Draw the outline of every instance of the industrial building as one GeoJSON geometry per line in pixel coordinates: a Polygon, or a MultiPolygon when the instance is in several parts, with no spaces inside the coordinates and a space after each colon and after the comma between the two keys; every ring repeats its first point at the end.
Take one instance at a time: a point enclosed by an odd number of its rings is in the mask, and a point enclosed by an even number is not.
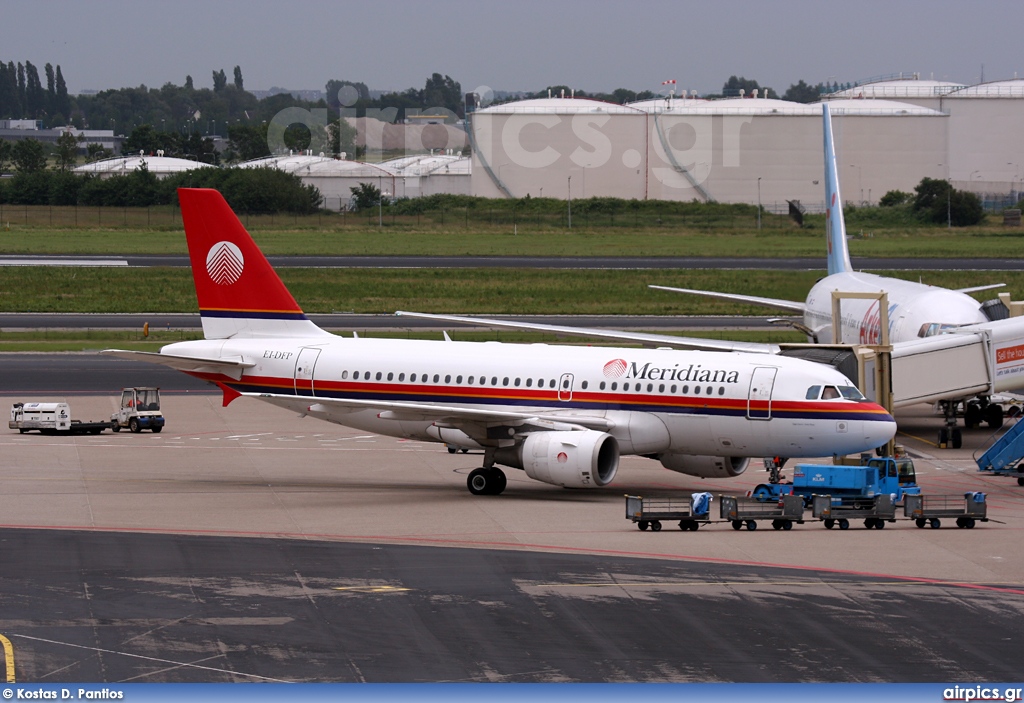
{"type": "MultiPolygon", "coordinates": [[[[713,100],[665,98],[618,106],[585,99],[549,98],[488,107],[470,115],[474,194],[493,197],[547,196],[560,198],[605,196],[626,198],[757,203],[785,211],[788,200],[797,200],[814,210],[823,200],[821,104],[809,105],[756,97],[713,100]]],[[[889,189],[910,190],[924,176],[944,178],[948,115],[934,109],[888,100],[837,100],[832,102],[839,160],[844,169],[844,195],[850,201],[871,203],[889,189]]]]}
{"type": "Polygon", "coordinates": [[[1024,169],[1024,79],[993,81],[970,86],[943,81],[925,80],[913,74],[906,77],[897,77],[856,86],[833,94],[830,98],[872,100],[878,98],[895,99],[936,110],[948,115],[948,141],[946,158],[941,160],[947,168],[946,175],[956,188],[967,190],[989,197],[1011,193],[1019,197],[1024,169]]]}
{"type": "Polygon", "coordinates": [[[73,169],[75,173],[97,175],[103,178],[120,175],[127,175],[141,168],[145,168],[159,179],[174,174],[198,168],[213,168],[212,165],[197,161],[163,156],[132,155],[114,157],[84,164],[73,169]]]}
{"type": "MultiPolygon", "coordinates": [[[[718,100],[701,99],[684,94],[620,105],[563,95],[495,105],[468,112],[465,124],[393,124],[367,117],[356,120],[357,142],[375,162],[394,152],[409,154],[373,164],[307,152],[270,157],[240,164],[241,168],[272,167],[292,173],[319,189],[329,209],[349,207],[352,187],[371,182],[390,198],[410,198],[443,193],[499,198],[550,197],[559,199],[601,197],[760,204],[774,212],[786,212],[790,200],[813,212],[823,208],[821,103],[801,104],[752,95],[718,100]]],[[[911,191],[925,177],[950,180],[955,187],[976,192],[992,207],[1017,202],[1024,182],[1024,78],[970,85],[899,74],[823,95],[832,112],[843,196],[849,203],[873,205],[889,190],[911,191]]],[[[128,173],[143,162],[158,175],[205,165],[157,156],[111,159],[80,167],[76,171],[105,174],[128,173]]]]}
{"type": "Polygon", "coordinates": [[[298,176],[304,184],[316,186],[324,198],[323,206],[329,210],[347,209],[352,199],[351,189],[365,182],[378,187],[385,198],[417,197],[439,193],[469,194],[469,158],[453,154],[432,154],[409,156],[376,164],[305,153],[266,157],[238,164],[238,168],[275,168],[298,176]]]}

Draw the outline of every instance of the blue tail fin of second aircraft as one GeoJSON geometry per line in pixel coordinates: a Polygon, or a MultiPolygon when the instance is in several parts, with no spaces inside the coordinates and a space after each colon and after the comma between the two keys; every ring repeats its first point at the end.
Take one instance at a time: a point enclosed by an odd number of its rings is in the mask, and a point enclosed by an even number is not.
{"type": "Polygon", "coordinates": [[[823,120],[826,210],[826,227],[828,259],[828,275],[853,271],[849,255],[841,197],[829,106],[825,102],[822,106],[823,120]]]}

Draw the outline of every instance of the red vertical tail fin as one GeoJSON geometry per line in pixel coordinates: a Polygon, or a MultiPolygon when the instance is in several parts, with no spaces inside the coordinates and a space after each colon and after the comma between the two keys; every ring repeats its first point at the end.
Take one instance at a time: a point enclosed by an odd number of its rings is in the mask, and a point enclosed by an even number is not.
{"type": "Polygon", "coordinates": [[[217,190],[180,188],[178,194],[204,333],[207,340],[246,337],[282,337],[317,336],[327,334],[308,319],[221,194],[217,190]]]}

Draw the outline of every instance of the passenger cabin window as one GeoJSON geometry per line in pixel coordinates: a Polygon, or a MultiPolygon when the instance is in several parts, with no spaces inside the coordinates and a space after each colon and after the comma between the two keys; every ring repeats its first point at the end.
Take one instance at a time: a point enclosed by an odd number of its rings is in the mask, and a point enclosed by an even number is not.
{"type": "Polygon", "coordinates": [[[588,388],[588,382],[587,380],[583,380],[581,386],[583,390],[584,388],[584,390],[588,388]]]}
{"type": "Polygon", "coordinates": [[[348,377],[349,373],[346,369],[345,371],[343,371],[341,376],[343,380],[346,380],[348,377]]]}

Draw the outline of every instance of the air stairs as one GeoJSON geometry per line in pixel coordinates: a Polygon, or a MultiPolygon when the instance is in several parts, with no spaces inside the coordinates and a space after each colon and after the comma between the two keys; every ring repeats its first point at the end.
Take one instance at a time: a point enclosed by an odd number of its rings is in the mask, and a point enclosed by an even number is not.
{"type": "Polygon", "coordinates": [[[979,457],[975,459],[980,471],[989,473],[993,475],[1016,476],[1018,485],[1024,486],[1024,468],[1020,465],[1024,456],[1024,421],[1017,421],[1012,425],[979,457]]]}

